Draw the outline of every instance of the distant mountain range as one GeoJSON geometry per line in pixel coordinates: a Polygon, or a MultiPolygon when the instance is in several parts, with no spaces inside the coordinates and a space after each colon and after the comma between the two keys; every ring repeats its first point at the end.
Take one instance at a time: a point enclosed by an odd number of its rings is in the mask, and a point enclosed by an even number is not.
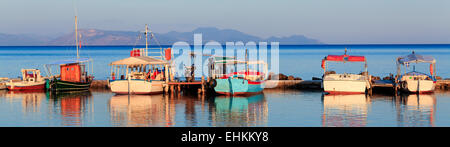
{"type": "MultiPolygon", "coordinates": [[[[203,28],[198,28],[190,32],[179,32],[173,31],[166,33],[155,33],[156,38],[161,45],[170,45],[178,41],[188,42],[189,44],[193,44],[194,33],[202,33],[203,43],[211,41],[216,41],[220,43],[241,41],[245,43],[252,41],[256,42],[265,41],[269,43],[272,42],[280,42],[281,45],[308,44],[322,44],[321,42],[315,39],[308,38],[302,35],[295,35],[287,37],[276,37],[262,38],[244,33],[236,30],[228,29],[220,29],[212,27],[201,27],[203,28]]],[[[145,44],[145,37],[142,33],[130,31],[111,31],[95,29],[80,29],[81,39],[82,45],[141,45],[145,44]]],[[[74,32],[72,33],[53,38],[29,35],[22,35],[0,34],[0,46],[21,46],[44,45],[54,46],[71,45],[75,45],[74,32]]],[[[155,40],[151,38],[150,44],[156,44],[155,40]]]]}

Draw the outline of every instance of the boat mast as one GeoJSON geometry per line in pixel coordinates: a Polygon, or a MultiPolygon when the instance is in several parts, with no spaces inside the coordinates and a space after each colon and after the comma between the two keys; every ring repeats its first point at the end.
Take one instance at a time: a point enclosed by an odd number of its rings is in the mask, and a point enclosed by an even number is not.
{"type": "Polygon", "coordinates": [[[77,16],[75,16],[75,39],[76,43],[77,55],[77,61],[79,58],[79,54],[78,39],[77,24],[77,16]]]}
{"type": "Polygon", "coordinates": [[[148,56],[148,24],[146,24],[145,29],[146,43],[145,55],[148,56]]]}

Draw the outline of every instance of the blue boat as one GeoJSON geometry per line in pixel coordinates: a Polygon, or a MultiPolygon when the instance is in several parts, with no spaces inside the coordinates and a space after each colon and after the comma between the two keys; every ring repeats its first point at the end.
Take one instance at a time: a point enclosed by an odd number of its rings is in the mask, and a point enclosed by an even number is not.
{"type": "Polygon", "coordinates": [[[252,80],[245,79],[245,76],[240,74],[234,74],[233,72],[233,75],[228,77],[217,79],[215,79],[217,84],[214,88],[214,89],[218,94],[231,95],[252,95],[262,93],[262,92],[264,88],[264,80],[250,81],[252,80]]]}
{"type": "Polygon", "coordinates": [[[264,88],[264,83],[267,77],[267,64],[263,61],[241,61],[235,60],[231,57],[212,57],[211,61],[210,70],[210,74],[212,78],[213,84],[214,89],[217,94],[228,95],[234,95],[232,96],[241,95],[251,95],[263,93],[262,92],[264,88]],[[237,72],[232,71],[237,71],[238,65],[245,65],[246,68],[244,70],[237,72]],[[263,72],[256,70],[250,70],[250,67],[263,70],[263,72]]]}

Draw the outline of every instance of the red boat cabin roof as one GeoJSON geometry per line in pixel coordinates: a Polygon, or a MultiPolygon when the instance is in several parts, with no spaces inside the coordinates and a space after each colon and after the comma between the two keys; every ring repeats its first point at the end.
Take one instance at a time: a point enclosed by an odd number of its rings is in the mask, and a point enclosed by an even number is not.
{"type": "Polygon", "coordinates": [[[358,56],[342,55],[329,55],[325,57],[325,60],[328,61],[340,61],[344,62],[342,61],[351,62],[365,62],[366,60],[364,56],[358,56]]]}

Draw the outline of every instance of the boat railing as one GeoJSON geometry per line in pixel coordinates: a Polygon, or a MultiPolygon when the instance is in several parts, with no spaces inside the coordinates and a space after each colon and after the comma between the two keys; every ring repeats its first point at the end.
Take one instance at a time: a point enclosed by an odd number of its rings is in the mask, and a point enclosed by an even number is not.
{"type": "Polygon", "coordinates": [[[156,58],[163,59],[163,48],[133,48],[132,51],[136,51],[137,50],[139,51],[139,55],[137,56],[147,56],[156,58]]]}

